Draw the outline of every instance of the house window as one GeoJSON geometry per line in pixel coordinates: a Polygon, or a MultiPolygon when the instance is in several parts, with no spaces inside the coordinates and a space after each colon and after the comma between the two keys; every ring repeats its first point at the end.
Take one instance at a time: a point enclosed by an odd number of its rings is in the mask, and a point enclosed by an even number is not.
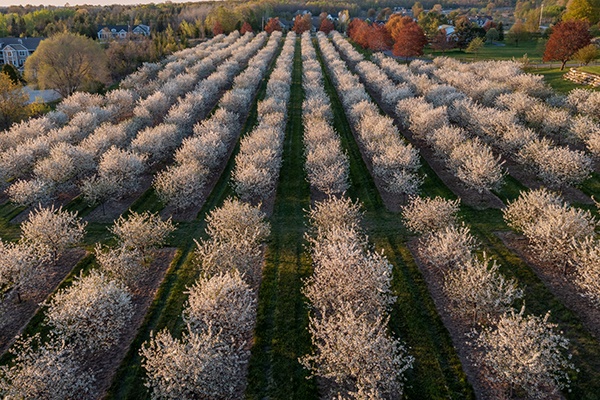
{"type": "Polygon", "coordinates": [[[8,51],[6,52],[7,56],[8,57],[12,57],[12,51],[8,51]]]}
{"type": "Polygon", "coordinates": [[[23,66],[23,61],[21,58],[19,61],[19,66],[23,66]]]}
{"type": "Polygon", "coordinates": [[[27,56],[26,51],[19,51],[19,55],[22,56],[27,56]]]}

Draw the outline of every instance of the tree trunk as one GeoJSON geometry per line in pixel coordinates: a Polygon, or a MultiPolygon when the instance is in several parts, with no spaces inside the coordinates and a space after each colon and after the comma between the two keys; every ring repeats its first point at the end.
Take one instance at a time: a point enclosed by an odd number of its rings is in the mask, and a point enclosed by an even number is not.
{"type": "Polygon", "coordinates": [[[562,63],[560,70],[562,70],[560,71],[564,70],[564,68],[568,60],[563,60],[562,63]]]}

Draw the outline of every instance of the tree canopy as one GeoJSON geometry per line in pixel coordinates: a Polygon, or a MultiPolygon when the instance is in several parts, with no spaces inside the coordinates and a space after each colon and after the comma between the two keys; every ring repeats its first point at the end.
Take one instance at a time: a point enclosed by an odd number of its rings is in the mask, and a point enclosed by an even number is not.
{"type": "Polygon", "coordinates": [[[15,83],[9,75],[3,72],[0,72],[0,129],[4,130],[10,127],[13,123],[18,122],[35,114],[36,110],[37,104],[28,104],[29,97],[22,89],[22,85],[19,83],[15,83]]]}
{"type": "Polygon", "coordinates": [[[549,37],[543,57],[543,61],[548,61],[557,60],[562,62],[561,70],[564,69],[566,62],[570,60],[577,51],[590,43],[591,37],[589,30],[589,26],[586,21],[576,20],[558,23],[554,28],[553,32],[549,37]]]}
{"type": "Polygon", "coordinates": [[[563,16],[563,21],[576,20],[584,20],[592,24],[597,23],[600,18],[600,2],[595,2],[599,4],[595,4],[588,0],[569,0],[565,14],[563,16]]]}
{"type": "Polygon", "coordinates": [[[264,29],[267,33],[271,34],[274,31],[280,31],[282,30],[279,18],[275,17],[276,18],[270,18],[267,23],[264,29]]]}
{"type": "Polygon", "coordinates": [[[80,89],[86,89],[98,83],[107,83],[108,79],[107,57],[99,44],[88,38],[77,34],[64,32],[55,35],[41,42],[37,50],[27,60],[25,64],[25,77],[28,82],[36,84],[42,89],[55,89],[61,96],[66,97],[80,89]]]}
{"type": "MultiPolygon", "coordinates": [[[[409,17],[410,21],[405,21],[397,31],[395,43],[393,49],[393,54],[397,56],[407,57],[405,58],[421,55],[423,54],[423,49],[428,41],[422,28],[409,17]]],[[[392,37],[395,35],[392,32],[392,37]]]]}

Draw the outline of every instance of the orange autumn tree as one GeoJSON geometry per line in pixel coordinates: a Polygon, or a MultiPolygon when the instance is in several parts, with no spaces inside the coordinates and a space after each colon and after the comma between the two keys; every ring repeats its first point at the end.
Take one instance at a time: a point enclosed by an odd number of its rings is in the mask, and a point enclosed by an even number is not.
{"type": "Polygon", "coordinates": [[[270,34],[274,31],[282,31],[281,25],[279,20],[280,19],[276,17],[274,18],[270,18],[267,23],[264,29],[268,34],[270,34]]]}
{"type": "Polygon", "coordinates": [[[359,45],[364,48],[368,48],[368,38],[370,31],[370,27],[368,23],[362,20],[356,19],[351,22],[355,24],[354,25],[351,32],[351,38],[359,45]]]}
{"type": "Polygon", "coordinates": [[[400,34],[401,29],[406,25],[410,23],[414,23],[413,19],[408,16],[403,16],[398,14],[394,14],[388,21],[385,26],[391,37],[394,43],[399,40],[400,34]]]}
{"type": "Polygon", "coordinates": [[[331,31],[335,29],[333,22],[327,18],[324,18],[321,23],[320,26],[319,30],[325,33],[325,34],[329,34],[331,31]]]}
{"type": "Polygon", "coordinates": [[[587,21],[576,20],[565,21],[558,24],[554,27],[553,31],[548,40],[543,57],[543,61],[548,61],[557,60],[562,62],[561,69],[562,71],[566,64],[578,50],[590,44],[591,38],[587,21]]]}
{"type": "Polygon", "coordinates": [[[393,41],[386,27],[378,24],[369,25],[366,21],[357,18],[352,20],[348,28],[348,34],[352,40],[364,48],[367,48],[376,51],[388,50],[392,47],[393,41]]]}
{"type": "Polygon", "coordinates": [[[401,27],[395,32],[396,36],[395,42],[393,48],[393,55],[404,57],[408,60],[408,58],[418,56],[423,54],[423,48],[427,43],[427,39],[424,32],[421,27],[409,17],[410,22],[403,23],[401,27]]]}
{"type": "Polygon", "coordinates": [[[247,22],[244,22],[240,30],[240,33],[243,35],[248,32],[252,33],[253,31],[253,30],[250,24],[246,21],[247,22]]]}
{"type": "Polygon", "coordinates": [[[356,39],[354,37],[359,26],[366,22],[362,20],[357,18],[353,18],[348,25],[347,30],[347,35],[354,40],[356,39]]]}

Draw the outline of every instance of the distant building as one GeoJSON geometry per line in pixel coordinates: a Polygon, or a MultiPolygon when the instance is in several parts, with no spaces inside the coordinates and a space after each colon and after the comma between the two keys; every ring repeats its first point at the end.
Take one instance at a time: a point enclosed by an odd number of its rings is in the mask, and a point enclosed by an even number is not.
{"type": "Polygon", "coordinates": [[[125,39],[129,37],[140,36],[150,36],[150,28],[148,25],[140,24],[132,28],[131,25],[110,25],[100,26],[97,34],[99,40],[103,41],[112,40],[118,40],[125,39]]]}
{"type": "Polygon", "coordinates": [[[16,67],[18,70],[23,71],[23,67],[27,58],[36,50],[40,43],[45,38],[19,38],[8,37],[4,38],[0,38],[0,65],[6,64],[10,64],[16,67]]]}
{"type": "Polygon", "coordinates": [[[474,17],[469,17],[469,21],[476,24],[480,27],[482,27],[489,21],[493,21],[493,17],[488,15],[484,15],[482,16],[478,15],[474,17]]]}
{"type": "Polygon", "coordinates": [[[454,36],[455,31],[455,27],[452,25],[447,24],[443,24],[438,27],[438,31],[444,29],[446,33],[446,36],[449,37],[454,36]]]}

